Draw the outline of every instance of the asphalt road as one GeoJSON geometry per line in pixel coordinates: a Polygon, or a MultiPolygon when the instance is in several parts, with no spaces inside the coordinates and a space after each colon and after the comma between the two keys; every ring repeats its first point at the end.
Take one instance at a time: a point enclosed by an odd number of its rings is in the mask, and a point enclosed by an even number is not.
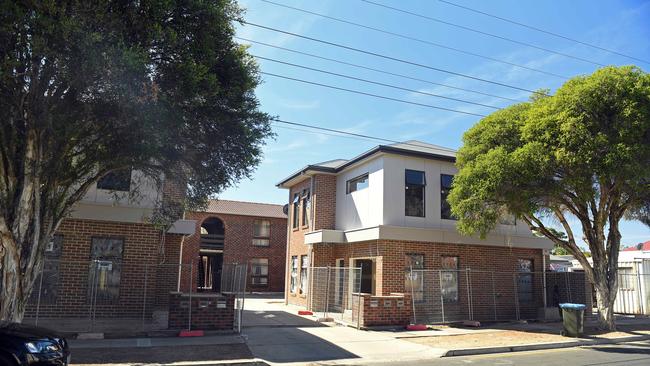
{"type": "Polygon", "coordinates": [[[412,365],[416,366],[431,365],[463,365],[482,366],[493,365],[506,366],[510,365],[525,366],[572,366],[595,365],[599,366],[610,365],[630,366],[643,365],[650,365],[650,341],[644,341],[624,344],[593,346],[540,351],[520,352],[462,357],[452,357],[426,361],[382,364],[373,364],[374,366],[383,365],[412,365]]]}

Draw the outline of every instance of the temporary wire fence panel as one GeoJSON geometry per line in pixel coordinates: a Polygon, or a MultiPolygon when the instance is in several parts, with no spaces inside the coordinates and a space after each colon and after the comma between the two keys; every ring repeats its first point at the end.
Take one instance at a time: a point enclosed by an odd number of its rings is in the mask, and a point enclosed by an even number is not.
{"type": "Polygon", "coordinates": [[[354,307],[353,302],[359,300],[352,295],[360,292],[361,278],[361,269],[352,267],[311,267],[309,276],[311,296],[309,296],[311,310],[325,317],[333,318],[354,324],[358,323],[358,316],[353,311],[354,307]]]}
{"type": "MultiPolygon", "coordinates": [[[[235,331],[240,332],[242,327],[246,292],[249,274],[247,263],[231,263],[229,264],[223,264],[221,278],[221,292],[233,294],[235,296],[234,301],[234,320],[233,327],[235,331]]],[[[256,273],[251,273],[251,278],[256,279],[256,273]]]]}

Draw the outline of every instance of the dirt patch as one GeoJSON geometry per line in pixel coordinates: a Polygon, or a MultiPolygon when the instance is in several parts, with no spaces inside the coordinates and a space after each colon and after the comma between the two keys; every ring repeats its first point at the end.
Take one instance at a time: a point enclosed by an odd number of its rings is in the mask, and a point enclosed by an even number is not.
{"type": "Polygon", "coordinates": [[[184,361],[214,361],[248,359],[253,358],[253,355],[245,344],[227,344],[222,345],[181,346],[167,347],[139,347],[117,348],[93,348],[71,349],[72,355],[71,365],[126,364],[145,364],[156,363],[161,364],[184,361]]]}

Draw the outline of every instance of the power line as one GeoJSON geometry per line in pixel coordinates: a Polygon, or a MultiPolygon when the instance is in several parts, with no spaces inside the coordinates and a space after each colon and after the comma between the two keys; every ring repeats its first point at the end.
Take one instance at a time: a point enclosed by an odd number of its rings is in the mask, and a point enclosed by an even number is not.
{"type": "MultiPolygon", "coordinates": [[[[417,144],[384,138],[340,130],[323,127],[304,123],[292,122],[276,118],[272,118],[270,121],[295,126],[304,127],[320,131],[318,132],[284,126],[277,126],[279,127],[297,130],[307,132],[332,136],[339,137],[343,137],[368,140],[374,140],[380,142],[397,144],[416,147],[420,149],[426,149],[428,147],[417,144]]],[[[440,147],[441,150],[455,151],[455,150],[448,148],[440,147]]]]}
{"type": "Polygon", "coordinates": [[[535,94],[540,94],[544,96],[550,96],[549,94],[503,83],[477,77],[436,67],[402,59],[394,57],[341,44],[294,33],[242,20],[242,23],[256,27],[269,30],[280,33],[285,34],[312,41],[365,54],[390,60],[423,68],[474,80],[492,84],[535,94]]]}
{"type": "Polygon", "coordinates": [[[476,9],[446,0],[437,0],[440,2],[453,6],[490,17],[526,28],[567,40],[586,46],[624,57],[634,60],[650,64],[650,61],[649,61],[625,54],[593,44],[578,40],[567,36],[543,29],[520,22],[492,14],[476,9]]]}
{"type": "Polygon", "coordinates": [[[262,1],[277,6],[290,9],[339,22],[385,34],[425,44],[432,46],[449,50],[456,52],[465,54],[516,67],[563,79],[568,79],[568,77],[539,69],[522,65],[472,52],[434,42],[406,35],[389,31],[382,29],[330,16],[304,9],[283,4],[268,0],[260,0],[262,1]]]}
{"type": "Polygon", "coordinates": [[[422,103],[414,102],[396,98],[374,94],[356,90],[334,86],[306,80],[291,77],[267,72],[259,72],[262,74],[276,77],[297,82],[319,86],[336,90],[374,97],[376,98],[394,101],[409,104],[441,110],[458,113],[475,116],[482,117],[486,117],[486,115],[458,110],[443,107],[422,103]]]}
{"type": "Polygon", "coordinates": [[[369,0],[360,0],[362,1],[375,6],[381,7],[398,12],[414,16],[436,22],[454,27],[476,33],[503,40],[517,44],[533,48],[584,62],[596,65],[602,67],[606,65],[588,59],[575,56],[546,48],[529,43],[487,32],[478,29],[465,26],[450,22],[440,19],[421,14],[395,7],[369,0]]]}
{"type": "Polygon", "coordinates": [[[521,100],[478,91],[435,82],[402,74],[392,72],[384,70],[348,62],[322,56],[306,52],[288,48],[249,39],[243,37],[235,36],[236,39],[285,51],[310,57],[328,61],[361,69],[398,77],[444,87],[448,88],[477,94],[514,102],[523,102],[526,100],[521,100]]]}
{"type": "Polygon", "coordinates": [[[259,59],[265,60],[277,63],[291,66],[305,69],[322,73],[332,75],[349,79],[382,86],[414,93],[424,95],[470,104],[493,109],[498,110],[502,108],[496,106],[480,103],[470,101],[441,95],[398,86],[361,78],[320,69],[288,62],[270,58],[250,54],[259,59]]]}

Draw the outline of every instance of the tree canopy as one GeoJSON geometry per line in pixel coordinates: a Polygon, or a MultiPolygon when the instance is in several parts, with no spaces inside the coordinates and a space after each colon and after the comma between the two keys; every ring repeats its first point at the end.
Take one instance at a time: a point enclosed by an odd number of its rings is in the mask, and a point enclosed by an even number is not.
{"type": "Polygon", "coordinates": [[[616,266],[620,242],[619,222],[623,216],[641,218],[650,193],[650,76],[636,66],[605,67],[588,76],[580,76],[567,81],[553,96],[536,98],[498,111],[483,119],[465,133],[457,161],[459,172],[455,178],[449,198],[453,214],[459,218],[458,227],[462,233],[485,235],[494,228],[500,215],[507,211],[514,214],[528,224],[531,229],[544,235],[573,254],[586,269],[588,277],[597,284],[607,283],[609,291],[604,303],[609,304],[616,295],[616,266]],[[582,237],[586,241],[594,260],[593,269],[577,244],[582,237]],[[562,226],[566,238],[547,228],[546,220],[552,220],[562,226]],[[569,224],[569,217],[581,222],[582,232],[574,233],[569,224]]]}
{"type": "MultiPolygon", "coordinates": [[[[0,261],[3,273],[2,296],[10,301],[28,296],[45,243],[70,209],[99,178],[110,172],[126,168],[139,170],[156,179],[162,176],[187,184],[186,200],[189,205],[200,205],[208,197],[250,174],[261,158],[261,146],[271,134],[268,115],[260,111],[254,89],[260,82],[257,66],[245,48],[234,41],[234,22],[241,20],[242,12],[233,0],[205,1],[98,1],[2,1],[0,16],[0,216],[0,261]],[[17,280],[11,271],[26,275],[17,280]]],[[[19,313],[10,304],[3,302],[2,317],[19,313]]]]}

